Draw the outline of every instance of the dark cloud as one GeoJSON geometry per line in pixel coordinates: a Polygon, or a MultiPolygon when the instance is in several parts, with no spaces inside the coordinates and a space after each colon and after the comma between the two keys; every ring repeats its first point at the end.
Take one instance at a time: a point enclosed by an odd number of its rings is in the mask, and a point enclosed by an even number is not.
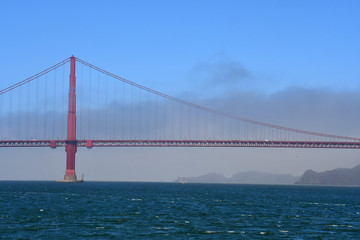
{"type": "MultiPolygon", "coordinates": [[[[215,58],[215,60],[211,59],[197,64],[193,67],[189,73],[190,84],[196,92],[193,93],[193,96],[197,96],[199,98],[208,98],[212,96],[217,96],[233,94],[237,94],[240,92],[256,91],[254,92],[269,94],[284,88],[287,85],[280,79],[265,75],[261,73],[252,71],[243,65],[240,61],[230,60],[224,60],[224,57],[215,58]]],[[[191,95],[189,91],[182,95],[191,95]]]]}
{"type": "Polygon", "coordinates": [[[228,62],[205,63],[204,63],[197,66],[194,71],[207,76],[210,83],[217,85],[221,85],[226,84],[231,85],[239,83],[239,82],[248,81],[250,76],[248,71],[243,67],[241,63],[233,61],[228,62]]]}
{"type": "Polygon", "coordinates": [[[219,91],[227,90],[240,87],[244,84],[250,84],[253,79],[250,72],[238,61],[208,61],[206,62],[202,62],[194,66],[190,73],[190,77],[193,81],[204,89],[209,90],[214,89],[219,91]]]}

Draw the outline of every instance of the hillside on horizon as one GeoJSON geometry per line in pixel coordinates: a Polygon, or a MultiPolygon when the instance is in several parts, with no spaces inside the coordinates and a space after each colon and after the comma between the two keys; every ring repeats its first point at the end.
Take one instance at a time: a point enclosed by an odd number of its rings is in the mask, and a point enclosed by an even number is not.
{"type": "Polygon", "coordinates": [[[325,185],[353,185],[360,186],[360,164],[352,168],[339,168],[322,172],[316,172],[312,170],[307,170],[295,184],[302,184],[325,185]]]}

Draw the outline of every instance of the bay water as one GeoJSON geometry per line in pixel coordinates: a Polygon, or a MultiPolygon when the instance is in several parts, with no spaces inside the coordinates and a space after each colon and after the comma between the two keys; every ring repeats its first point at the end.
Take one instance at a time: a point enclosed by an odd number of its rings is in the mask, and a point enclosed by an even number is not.
{"type": "Polygon", "coordinates": [[[156,183],[132,182],[103,182],[61,183],[42,181],[0,181],[0,239],[360,239],[360,187],[341,187],[277,185],[204,184],[156,183]]]}

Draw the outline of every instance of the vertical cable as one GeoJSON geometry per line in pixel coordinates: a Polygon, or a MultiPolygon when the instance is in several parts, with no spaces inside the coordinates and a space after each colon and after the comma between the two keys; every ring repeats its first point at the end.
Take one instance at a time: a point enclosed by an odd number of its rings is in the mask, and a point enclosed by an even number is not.
{"type": "Polygon", "coordinates": [[[206,141],[207,137],[207,112],[205,111],[203,111],[203,116],[204,130],[204,135],[203,137],[206,141]]]}
{"type": "Polygon", "coordinates": [[[282,141],[282,130],[280,128],[279,132],[280,136],[280,141],[282,141]]]}
{"type": "Polygon", "coordinates": [[[38,79],[36,79],[36,103],[35,120],[35,136],[33,136],[37,139],[39,137],[38,124],[39,126],[38,120],[39,122],[39,108],[38,110],[39,104],[39,84],[40,78],[38,79]]]}
{"type": "Polygon", "coordinates": [[[149,115],[150,107],[150,94],[151,93],[147,92],[147,140],[149,140],[149,136],[150,122],[150,113],[149,115]]]}
{"type": "Polygon", "coordinates": [[[44,108],[44,127],[43,132],[44,136],[43,139],[48,139],[46,138],[47,124],[47,109],[48,101],[47,97],[48,85],[48,74],[46,74],[45,77],[45,83],[44,100],[45,105],[44,108]]]}
{"type": "Polygon", "coordinates": [[[81,64],[80,71],[80,87],[78,92],[80,96],[80,104],[77,105],[80,105],[80,113],[78,117],[79,120],[78,121],[79,124],[77,124],[79,131],[79,138],[82,139],[82,135],[83,115],[83,64],[81,64]]]}
{"type": "Polygon", "coordinates": [[[139,113],[138,118],[138,125],[139,129],[138,130],[139,136],[138,136],[140,140],[141,138],[141,121],[142,123],[141,114],[141,91],[139,87],[138,92],[139,99],[138,110],[139,108],[138,113],[139,113]]]}
{"type": "Polygon", "coordinates": [[[192,132],[193,124],[192,114],[193,108],[191,107],[187,108],[189,109],[189,121],[188,132],[188,136],[189,140],[193,140],[193,136],[192,132]]]}
{"type": "Polygon", "coordinates": [[[114,102],[114,139],[116,139],[116,134],[117,136],[116,131],[116,106],[117,100],[116,102],[117,98],[117,80],[115,79],[113,79],[115,85],[114,88],[114,99],[115,97],[114,102]]]}
{"type": "Polygon", "coordinates": [[[10,91],[9,98],[9,113],[8,126],[9,124],[8,133],[8,138],[9,140],[12,139],[12,133],[11,135],[12,127],[12,97],[13,93],[14,92],[10,91]]]}
{"type": "Polygon", "coordinates": [[[53,141],[55,138],[55,134],[56,118],[56,68],[54,71],[54,76],[53,93],[53,97],[52,95],[53,101],[53,120],[52,133],[52,137],[53,141]]]}
{"type": "Polygon", "coordinates": [[[21,106],[22,105],[21,102],[21,97],[22,93],[21,92],[22,88],[20,88],[22,87],[18,88],[19,92],[18,97],[18,112],[17,116],[18,114],[17,124],[16,129],[17,127],[17,138],[20,139],[21,125],[22,125],[21,122],[21,115],[22,111],[21,106]]]}
{"type": "Polygon", "coordinates": [[[133,86],[131,86],[131,98],[130,113],[130,139],[134,140],[133,139],[133,86]]]}
{"type": "Polygon", "coordinates": [[[249,140],[248,136],[249,134],[249,130],[248,132],[249,128],[248,130],[248,124],[249,123],[245,122],[245,136],[246,140],[249,140]]]}
{"type": "Polygon", "coordinates": [[[104,119],[105,125],[105,138],[108,139],[108,134],[107,136],[108,131],[107,130],[108,118],[107,113],[108,115],[108,77],[107,75],[105,80],[106,82],[106,88],[105,92],[106,90],[105,97],[105,115],[104,113],[105,121],[104,119]]]}
{"type": "Polygon", "coordinates": [[[196,109],[196,140],[199,140],[199,109],[196,109]]]}
{"type": "Polygon", "coordinates": [[[64,139],[67,137],[61,134],[65,134],[64,128],[65,130],[65,123],[64,125],[66,115],[65,100],[65,65],[63,65],[62,68],[63,72],[62,70],[62,104],[60,110],[61,108],[61,132],[60,137],[64,139]]]}
{"type": "Polygon", "coordinates": [[[228,123],[229,121],[228,130],[229,133],[228,134],[228,140],[231,140],[232,139],[233,131],[233,123],[231,118],[229,118],[228,123]]]}
{"type": "Polygon", "coordinates": [[[224,117],[222,117],[221,122],[221,139],[224,140],[225,134],[225,122],[224,117]]]}
{"type": "Polygon", "coordinates": [[[255,137],[255,127],[257,127],[253,124],[250,126],[252,126],[253,134],[252,140],[256,140],[255,137]]]}
{"type": "Polygon", "coordinates": [[[172,125],[171,123],[172,127],[172,139],[170,140],[174,140],[174,117],[175,119],[174,112],[175,111],[174,108],[175,110],[174,104],[175,104],[173,100],[172,103],[172,110],[171,108],[172,116],[172,125]]]}
{"type": "Polygon", "coordinates": [[[166,128],[167,124],[166,123],[166,100],[167,99],[163,98],[163,108],[164,106],[163,113],[163,140],[167,139],[166,132],[166,128]]]}
{"type": "Polygon", "coordinates": [[[183,136],[182,130],[183,132],[183,125],[182,127],[183,121],[182,117],[183,118],[182,114],[183,116],[182,109],[182,104],[179,105],[180,109],[180,124],[179,128],[180,136],[179,135],[181,141],[183,136]]]}
{"type": "Polygon", "coordinates": [[[158,97],[159,96],[155,95],[155,138],[157,141],[158,137],[158,97]]]}
{"type": "Polygon", "coordinates": [[[96,123],[96,138],[99,139],[99,119],[100,103],[100,74],[98,71],[97,86],[97,106],[96,123]]]}
{"type": "Polygon", "coordinates": [[[126,83],[122,82],[122,123],[121,128],[122,128],[121,132],[122,131],[121,135],[122,135],[121,139],[124,140],[124,136],[125,136],[124,132],[125,124],[125,97],[125,84],[126,83]]]}
{"type": "Polygon", "coordinates": [[[212,114],[212,139],[210,140],[215,140],[216,138],[216,115],[214,114],[212,114]]]}
{"type": "Polygon", "coordinates": [[[90,135],[91,129],[91,109],[90,111],[91,107],[91,83],[92,77],[91,68],[89,68],[89,74],[88,91],[88,102],[89,100],[88,105],[88,134],[87,138],[90,139],[91,139],[91,133],[90,135]]]}
{"type": "Polygon", "coordinates": [[[237,126],[237,135],[236,139],[239,140],[241,139],[241,122],[238,120],[236,120],[237,126]]]}

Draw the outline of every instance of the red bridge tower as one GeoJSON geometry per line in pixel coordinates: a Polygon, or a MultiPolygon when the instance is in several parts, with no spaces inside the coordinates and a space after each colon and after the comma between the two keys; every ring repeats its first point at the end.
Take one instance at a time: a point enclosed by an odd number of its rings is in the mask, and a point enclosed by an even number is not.
{"type": "Polygon", "coordinates": [[[75,155],[77,151],[76,128],[76,87],[75,64],[75,58],[73,55],[70,59],[70,66],[69,89],[68,109],[67,126],[67,137],[65,149],[66,153],[66,169],[64,177],[64,181],[71,182],[76,182],[77,180],[75,170],[75,155]]]}

